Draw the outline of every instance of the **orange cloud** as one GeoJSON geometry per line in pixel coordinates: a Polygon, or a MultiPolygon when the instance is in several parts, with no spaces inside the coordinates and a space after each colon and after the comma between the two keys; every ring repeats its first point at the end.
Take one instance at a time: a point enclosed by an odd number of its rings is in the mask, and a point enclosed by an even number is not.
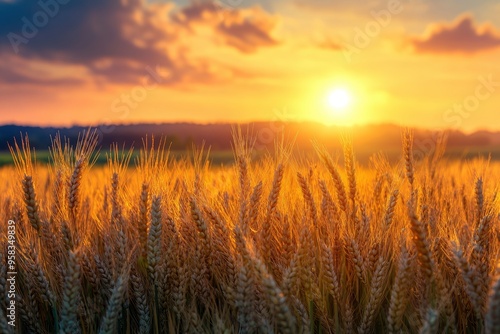
{"type": "Polygon", "coordinates": [[[484,25],[480,27],[475,26],[472,18],[468,15],[460,16],[452,25],[440,24],[435,24],[430,27],[429,32],[425,37],[411,39],[411,42],[416,52],[421,53],[475,53],[495,48],[500,46],[500,34],[492,27],[488,25],[484,25]]]}
{"type": "Polygon", "coordinates": [[[276,19],[272,17],[258,7],[254,7],[245,9],[236,9],[224,7],[214,2],[194,2],[174,16],[174,21],[190,30],[197,24],[201,24],[207,26],[212,30],[213,34],[226,44],[244,53],[251,53],[256,52],[259,48],[277,45],[278,43],[272,36],[272,32],[276,25],[276,19]]]}
{"type": "Polygon", "coordinates": [[[26,74],[22,67],[14,68],[10,65],[0,65],[0,84],[76,84],[86,81],[93,81],[101,84],[110,83],[133,84],[138,83],[144,78],[147,68],[157,68],[165,74],[162,85],[178,85],[188,83],[215,83],[238,76],[240,71],[199,51],[196,44],[190,44],[190,38],[196,37],[197,32],[190,28],[197,22],[203,24],[205,30],[212,31],[202,48],[234,48],[243,53],[252,53],[263,47],[276,45],[277,41],[270,37],[277,21],[258,7],[226,9],[212,2],[196,2],[175,11],[174,4],[152,4],[139,0],[122,1],[118,0],[93,0],[71,2],[64,6],[59,6],[49,9],[57,12],[50,23],[39,24],[29,20],[42,14],[48,18],[47,8],[34,5],[30,1],[4,2],[0,1],[0,22],[5,22],[0,27],[0,57],[21,64],[29,64],[37,72],[26,74]],[[66,72],[63,78],[46,78],[44,71],[47,66],[60,68],[71,67],[80,69],[85,73],[66,72]],[[21,17],[28,19],[20,22],[21,17]]]}
{"type": "Polygon", "coordinates": [[[344,48],[341,42],[333,40],[332,38],[328,37],[321,41],[316,43],[316,46],[322,49],[324,49],[334,51],[340,51],[344,49],[344,48]]]}

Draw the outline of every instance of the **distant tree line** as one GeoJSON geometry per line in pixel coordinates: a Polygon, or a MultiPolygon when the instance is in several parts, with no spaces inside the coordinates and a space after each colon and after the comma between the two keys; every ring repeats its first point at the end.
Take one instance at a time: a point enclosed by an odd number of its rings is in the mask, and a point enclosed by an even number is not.
{"type": "MultiPolygon", "coordinates": [[[[103,149],[107,149],[112,143],[116,143],[120,146],[140,148],[145,137],[165,138],[173,150],[191,149],[193,145],[200,146],[203,142],[213,150],[228,150],[232,148],[231,144],[233,124],[165,123],[167,124],[146,124],[114,125],[109,132],[107,127],[96,127],[101,139],[99,145],[103,149]]],[[[341,144],[340,137],[347,129],[334,126],[329,127],[318,123],[296,122],[283,123],[275,122],[257,122],[241,125],[243,131],[248,133],[255,138],[255,145],[257,149],[272,148],[275,141],[284,138],[289,141],[295,141],[295,148],[302,149],[311,148],[311,140],[315,140],[323,144],[330,149],[339,149],[341,144]]],[[[6,125],[0,127],[0,151],[8,151],[8,143],[13,144],[15,138],[20,139],[21,135],[28,134],[30,139],[31,146],[39,150],[47,150],[51,143],[51,139],[59,132],[62,139],[67,138],[72,143],[76,143],[79,134],[89,127],[77,126],[64,128],[6,125]]],[[[386,150],[400,147],[400,137],[401,127],[394,125],[375,125],[357,126],[352,130],[354,147],[358,150],[386,150]]],[[[449,131],[448,136],[448,147],[486,147],[500,144],[500,133],[483,131],[468,134],[458,131],[449,131]]],[[[416,142],[424,142],[437,134],[427,130],[416,130],[415,135],[416,142]]]]}

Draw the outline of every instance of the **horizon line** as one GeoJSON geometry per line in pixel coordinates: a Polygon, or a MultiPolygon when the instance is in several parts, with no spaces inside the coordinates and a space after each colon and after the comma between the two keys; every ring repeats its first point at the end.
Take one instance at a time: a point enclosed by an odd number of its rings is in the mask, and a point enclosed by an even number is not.
{"type": "Polygon", "coordinates": [[[340,124],[326,124],[322,122],[310,120],[284,121],[257,120],[240,122],[234,121],[225,121],[203,122],[189,121],[184,121],[142,122],[118,123],[113,123],[107,124],[103,123],[91,124],[81,124],[75,123],[68,125],[46,124],[35,125],[33,124],[20,124],[12,122],[0,123],[0,127],[5,127],[9,126],[33,128],[50,128],[59,129],[86,128],[97,129],[103,126],[151,126],[174,125],[187,125],[202,126],[225,125],[238,125],[242,126],[256,124],[268,123],[272,124],[276,123],[293,124],[299,125],[302,124],[312,124],[321,126],[327,128],[356,128],[371,127],[390,126],[402,128],[408,128],[420,131],[443,132],[461,132],[468,135],[481,132],[500,133],[500,129],[488,129],[484,127],[469,130],[458,128],[427,128],[419,126],[412,126],[388,122],[372,123],[344,125],[340,124]]]}

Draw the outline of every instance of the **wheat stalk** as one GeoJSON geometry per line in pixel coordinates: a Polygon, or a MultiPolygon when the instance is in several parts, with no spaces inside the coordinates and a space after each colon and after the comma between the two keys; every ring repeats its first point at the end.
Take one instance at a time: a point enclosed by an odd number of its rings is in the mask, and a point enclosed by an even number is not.
{"type": "Polygon", "coordinates": [[[410,129],[406,129],[403,133],[403,147],[405,163],[406,171],[406,176],[410,184],[412,191],[415,180],[414,177],[414,169],[413,146],[413,137],[414,137],[413,133],[410,129]]]}
{"type": "Polygon", "coordinates": [[[128,273],[123,273],[118,279],[112,291],[104,317],[101,322],[101,324],[98,333],[101,334],[110,334],[114,333],[120,310],[121,310],[125,291],[126,289],[128,277],[128,273]]]}
{"type": "Polygon", "coordinates": [[[454,251],[455,258],[457,265],[461,272],[464,281],[466,285],[466,291],[470,301],[478,318],[481,319],[484,311],[484,306],[482,298],[481,299],[482,293],[481,280],[477,273],[472,269],[464,255],[462,250],[455,247],[454,251]]]}
{"type": "Polygon", "coordinates": [[[358,244],[355,239],[351,238],[345,237],[344,244],[346,248],[347,253],[349,256],[349,258],[352,262],[356,271],[357,277],[364,283],[366,283],[366,265],[362,255],[358,244]]]}
{"type": "Polygon", "coordinates": [[[390,226],[393,220],[395,207],[396,207],[399,192],[396,188],[392,193],[388,203],[387,208],[384,219],[384,223],[387,229],[390,226]]]}
{"type": "Polygon", "coordinates": [[[352,138],[348,138],[347,136],[343,138],[344,159],[346,172],[347,172],[349,187],[349,197],[351,201],[353,208],[354,212],[354,206],[356,198],[357,191],[356,172],[352,142],[352,138]]]}
{"type": "Polygon", "coordinates": [[[485,319],[485,330],[486,334],[500,333],[500,278],[495,281],[495,282],[490,291],[487,309],[485,319]]]}
{"type": "Polygon", "coordinates": [[[377,266],[371,281],[370,290],[370,295],[368,303],[364,311],[361,323],[358,329],[359,333],[365,333],[369,331],[372,326],[376,313],[382,301],[383,297],[383,293],[385,280],[385,276],[389,265],[387,261],[381,256],[377,262],[377,266]]]}
{"type": "Polygon", "coordinates": [[[245,219],[241,225],[242,232],[246,235],[248,232],[248,228],[255,229],[256,222],[258,218],[259,212],[259,207],[260,201],[262,194],[262,181],[260,181],[254,188],[251,195],[250,199],[248,212],[247,219],[245,219]]]}
{"type": "Polygon", "coordinates": [[[80,267],[77,253],[70,251],[68,254],[67,264],[64,281],[64,286],[61,310],[60,333],[74,334],[82,332],[80,326],[78,319],[78,307],[80,300],[80,267]]]}
{"type": "Polygon", "coordinates": [[[68,181],[68,207],[73,219],[75,219],[77,212],[78,206],[80,202],[79,194],[79,190],[83,171],[84,165],[84,159],[80,159],[76,161],[73,171],[69,180],[68,181]]]}
{"type": "Polygon", "coordinates": [[[268,198],[268,204],[266,217],[261,228],[261,237],[263,241],[262,246],[262,254],[265,259],[270,259],[273,245],[275,240],[274,225],[274,220],[277,210],[277,206],[281,188],[281,185],[284,173],[284,168],[283,164],[279,164],[275,171],[274,175],[272,188],[268,198]]]}
{"type": "Polygon", "coordinates": [[[428,308],[426,316],[425,321],[422,327],[419,332],[421,334],[436,334],[438,333],[439,321],[439,314],[436,309],[428,308]]]}
{"type": "Polygon", "coordinates": [[[305,178],[302,174],[298,173],[297,174],[298,180],[300,185],[303,196],[306,203],[309,209],[309,211],[311,215],[312,224],[317,227],[318,221],[318,217],[314,199],[308,184],[305,178]]]}
{"type": "Polygon", "coordinates": [[[150,209],[150,191],[148,183],[144,182],[142,185],[142,188],[140,196],[139,207],[139,218],[137,228],[138,228],[139,240],[142,247],[142,255],[145,257],[147,253],[148,228],[150,209]]]}
{"type": "Polygon", "coordinates": [[[147,242],[148,248],[147,258],[148,262],[148,269],[150,277],[154,281],[155,286],[159,286],[159,281],[158,277],[159,271],[161,247],[162,223],[161,197],[155,196],[152,202],[151,217],[151,221],[149,229],[148,244],[147,242]]]}
{"type": "Polygon", "coordinates": [[[348,209],[347,201],[347,197],[344,185],[342,179],[329,154],[323,150],[318,151],[317,149],[319,155],[325,165],[331,176],[334,182],[341,210],[346,213],[348,209]]]}
{"type": "Polygon", "coordinates": [[[483,186],[484,188],[483,182],[483,178],[479,177],[476,182],[475,191],[477,214],[478,219],[482,218],[484,214],[484,191],[483,186]]]}
{"type": "Polygon", "coordinates": [[[0,332],[6,334],[13,334],[15,333],[14,328],[8,322],[8,320],[3,310],[3,308],[0,308],[0,332]]]}
{"type": "Polygon", "coordinates": [[[27,213],[29,222],[34,229],[38,232],[40,232],[40,226],[39,209],[38,204],[36,198],[36,194],[34,185],[33,180],[31,176],[25,175],[25,176],[22,182],[24,198],[24,202],[26,206],[27,213]]]}
{"type": "Polygon", "coordinates": [[[391,293],[388,317],[388,331],[391,333],[400,333],[404,313],[408,300],[408,290],[410,287],[410,258],[405,245],[403,243],[402,247],[395,280],[391,293]]]}
{"type": "Polygon", "coordinates": [[[55,306],[56,299],[50,287],[49,282],[41,266],[38,254],[33,244],[30,244],[29,251],[29,257],[32,259],[27,261],[27,266],[29,271],[34,279],[36,289],[38,293],[42,298],[44,302],[51,306],[55,306]]]}
{"type": "Polygon", "coordinates": [[[414,213],[410,213],[411,230],[413,234],[413,240],[417,249],[418,255],[418,260],[421,269],[427,279],[431,279],[433,268],[433,264],[431,252],[430,247],[427,236],[427,230],[423,223],[419,221],[417,217],[414,213]]]}
{"type": "Polygon", "coordinates": [[[131,285],[132,283],[133,293],[135,300],[139,318],[139,332],[142,334],[146,334],[150,333],[151,326],[151,322],[150,313],[148,302],[148,297],[146,289],[144,287],[144,283],[140,276],[135,272],[133,272],[130,277],[131,285]]]}
{"type": "Polygon", "coordinates": [[[321,208],[322,206],[322,211],[324,218],[324,219],[331,220],[338,217],[338,210],[329,191],[325,181],[324,180],[320,180],[319,184],[322,195],[323,198],[321,208]]]}
{"type": "Polygon", "coordinates": [[[279,331],[285,333],[296,333],[296,319],[292,314],[286,298],[272,276],[268,272],[263,263],[259,259],[254,259],[256,270],[260,273],[267,299],[270,304],[270,308],[273,312],[278,324],[279,331]]]}

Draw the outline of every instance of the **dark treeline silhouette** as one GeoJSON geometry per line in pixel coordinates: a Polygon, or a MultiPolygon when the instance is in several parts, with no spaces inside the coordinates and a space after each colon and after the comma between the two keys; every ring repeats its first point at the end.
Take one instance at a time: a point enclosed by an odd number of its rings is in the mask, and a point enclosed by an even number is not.
{"type": "MultiPolygon", "coordinates": [[[[396,149],[400,147],[401,127],[394,125],[377,125],[357,126],[350,130],[340,127],[333,126],[329,127],[318,123],[279,123],[257,122],[240,125],[244,133],[249,133],[255,138],[257,148],[271,148],[276,140],[284,134],[286,139],[290,140],[295,138],[295,145],[299,148],[311,148],[311,141],[315,140],[330,148],[337,148],[341,147],[340,135],[345,132],[352,132],[356,150],[367,151],[372,151],[396,149]]],[[[112,128],[104,127],[94,127],[100,135],[100,144],[101,148],[107,148],[113,143],[117,143],[121,146],[138,148],[142,147],[142,141],[146,136],[158,138],[165,137],[173,150],[182,150],[191,148],[193,144],[198,145],[205,144],[215,150],[231,150],[232,129],[236,126],[232,124],[215,124],[167,123],[165,124],[145,124],[117,125],[112,128]]],[[[14,144],[14,138],[20,139],[21,133],[29,135],[31,145],[38,150],[47,150],[51,143],[51,139],[58,133],[64,138],[69,139],[71,143],[76,143],[79,134],[89,127],[75,126],[67,128],[22,126],[18,125],[5,125],[0,127],[0,151],[8,151],[8,144],[14,144]]],[[[482,147],[486,149],[500,146],[500,133],[496,132],[480,131],[469,135],[459,131],[448,131],[448,148],[482,147]]],[[[437,136],[434,132],[427,130],[416,130],[415,135],[416,148],[424,150],[432,146],[437,136]]]]}

